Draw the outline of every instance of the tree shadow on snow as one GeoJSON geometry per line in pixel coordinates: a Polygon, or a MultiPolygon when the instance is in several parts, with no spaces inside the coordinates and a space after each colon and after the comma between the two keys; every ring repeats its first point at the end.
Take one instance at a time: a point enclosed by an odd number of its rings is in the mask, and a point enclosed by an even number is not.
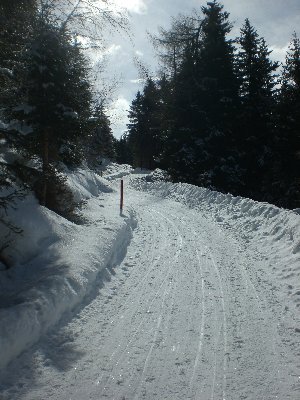
{"type": "Polygon", "coordinates": [[[47,341],[42,341],[40,349],[43,355],[45,360],[44,364],[47,368],[50,366],[60,372],[65,372],[71,370],[77,363],[85,354],[83,351],[78,350],[74,342],[74,337],[67,330],[63,328],[63,333],[61,330],[57,333],[48,336],[47,341]]]}
{"type": "MultiPolygon", "coordinates": [[[[76,336],[80,334],[72,331],[68,324],[74,319],[79,318],[82,311],[88,305],[99,295],[106,283],[110,281],[112,276],[116,275],[116,270],[126,255],[128,245],[124,245],[112,258],[108,266],[98,273],[93,286],[81,302],[71,311],[65,313],[60,321],[44,335],[42,339],[9,364],[7,368],[0,375],[0,400],[22,399],[26,393],[31,392],[35,387],[39,389],[41,382],[49,385],[47,378],[47,368],[49,368],[49,375],[53,370],[53,375],[63,373],[78,367],[81,359],[85,357],[85,352],[81,351],[76,344],[76,336]],[[40,379],[42,372],[45,372],[45,381],[40,379]]],[[[42,285],[45,280],[56,276],[60,272],[65,273],[68,266],[63,264],[59,265],[58,259],[52,254],[52,263],[55,264],[55,269],[48,264],[41,264],[39,259],[34,260],[38,267],[33,280],[30,280],[26,289],[36,284],[42,285]],[[42,265],[48,266],[43,268],[42,265]]],[[[16,296],[22,303],[23,299],[23,291],[16,296]]],[[[44,389],[48,394],[51,390],[51,386],[44,389]]]]}
{"type": "Polygon", "coordinates": [[[0,399],[10,400],[15,399],[21,399],[35,387],[40,387],[40,382],[39,378],[41,374],[40,366],[47,373],[47,369],[54,370],[59,374],[72,369],[84,355],[85,353],[78,350],[74,342],[74,336],[64,326],[56,333],[50,333],[42,340],[28,350],[23,353],[16,359],[8,365],[1,375],[0,384],[0,399]]]}

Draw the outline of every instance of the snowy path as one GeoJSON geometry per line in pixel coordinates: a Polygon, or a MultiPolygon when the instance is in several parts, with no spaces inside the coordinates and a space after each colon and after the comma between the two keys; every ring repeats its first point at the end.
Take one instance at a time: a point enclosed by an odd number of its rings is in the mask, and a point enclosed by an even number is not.
{"type": "Polygon", "coordinates": [[[242,241],[238,241],[220,229],[209,217],[175,202],[157,198],[131,190],[125,201],[133,207],[137,224],[125,258],[105,272],[102,280],[90,299],[67,323],[48,335],[40,342],[11,365],[7,372],[7,389],[3,395],[3,400],[13,399],[32,400],[51,399],[94,400],[105,399],[128,400],[151,399],[248,400],[298,400],[300,395],[299,376],[289,370],[295,367],[284,343],[284,336],[279,336],[276,308],[259,283],[268,279],[263,275],[259,275],[253,267],[258,254],[250,254],[242,241]]]}

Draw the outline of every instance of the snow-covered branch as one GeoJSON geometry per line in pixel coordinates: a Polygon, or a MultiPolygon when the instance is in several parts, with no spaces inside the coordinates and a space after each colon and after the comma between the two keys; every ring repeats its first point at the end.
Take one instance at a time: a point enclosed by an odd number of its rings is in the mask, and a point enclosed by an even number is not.
{"type": "Polygon", "coordinates": [[[1,67],[0,68],[0,74],[7,77],[11,78],[15,78],[14,77],[13,71],[7,68],[1,67]]]}

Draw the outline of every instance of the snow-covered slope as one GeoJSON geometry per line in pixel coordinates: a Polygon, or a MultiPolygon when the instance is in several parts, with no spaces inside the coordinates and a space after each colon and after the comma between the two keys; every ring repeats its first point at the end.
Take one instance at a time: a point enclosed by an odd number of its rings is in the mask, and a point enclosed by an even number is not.
{"type": "Polygon", "coordinates": [[[82,225],[77,225],[43,207],[39,206],[36,200],[30,195],[17,204],[17,210],[10,210],[10,218],[23,230],[23,234],[15,236],[13,245],[6,252],[6,257],[13,267],[6,271],[0,271],[0,369],[34,343],[68,311],[73,310],[94,287],[99,273],[124,251],[130,239],[133,219],[128,213],[120,217],[119,213],[117,193],[106,180],[89,170],[78,170],[68,174],[68,180],[76,201],[85,201],[82,225]]]}

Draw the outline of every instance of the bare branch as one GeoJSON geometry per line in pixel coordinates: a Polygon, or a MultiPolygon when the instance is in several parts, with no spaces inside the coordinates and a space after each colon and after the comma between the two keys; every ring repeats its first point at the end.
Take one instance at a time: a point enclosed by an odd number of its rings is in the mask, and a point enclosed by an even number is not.
{"type": "Polygon", "coordinates": [[[126,12],[118,11],[113,3],[107,0],[41,0],[41,16],[55,24],[63,30],[67,30],[76,37],[78,35],[89,39],[95,47],[97,42],[102,43],[104,35],[103,30],[107,28],[128,33],[128,18],[126,12]]]}

